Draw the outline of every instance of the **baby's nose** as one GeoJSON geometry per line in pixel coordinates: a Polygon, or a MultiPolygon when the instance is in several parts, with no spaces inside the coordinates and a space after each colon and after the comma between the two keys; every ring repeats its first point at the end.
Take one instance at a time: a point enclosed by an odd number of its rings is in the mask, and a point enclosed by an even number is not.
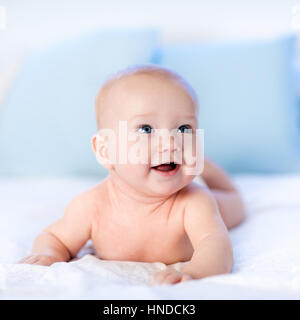
{"type": "Polygon", "coordinates": [[[179,152],[181,151],[180,142],[177,137],[165,135],[166,136],[163,136],[160,142],[160,146],[159,149],[161,153],[168,152],[172,153],[175,152],[179,152]]]}
{"type": "Polygon", "coordinates": [[[182,151],[181,153],[182,145],[182,141],[178,140],[182,137],[179,137],[173,134],[168,133],[164,133],[163,134],[161,130],[159,136],[154,136],[151,143],[151,147],[152,163],[154,164],[158,164],[167,162],[171,162],[182,163],[182,151]]]}

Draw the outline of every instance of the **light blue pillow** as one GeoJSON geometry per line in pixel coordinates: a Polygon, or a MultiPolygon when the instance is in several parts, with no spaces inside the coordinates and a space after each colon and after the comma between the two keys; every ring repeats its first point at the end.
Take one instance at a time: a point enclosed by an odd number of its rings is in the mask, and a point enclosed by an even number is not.
{"type": "Polygon", "coordinates": [[[97,92],[105,78],[111,73],[132,64],[153,62],[153,49],[157,44],[158,32],[152,28],[143,30],[112,30],[92,33],[62,42],[54,47],[42,50],[32,54],[26,61],[1,110],[0,117],[0,175],[102,175],[108,173],[96,161],[90,143],[91,136],[97,131],[94,113],[94,100],[97,92]]]}
{"type": "Polygon", "coordinates": [[[200,105],[199,127],[204,129],[206,154],[232,173],[243,172],[290,172],[300,170],[300,139],[298,127],[297,98],[293,78],[292,62],[296,41],[296,36],[290,34],[274,39],[254,41],[202,43],[164,46],[156,53],[160,64],[178,72],[190,82],[198,93],[200,105]]]}

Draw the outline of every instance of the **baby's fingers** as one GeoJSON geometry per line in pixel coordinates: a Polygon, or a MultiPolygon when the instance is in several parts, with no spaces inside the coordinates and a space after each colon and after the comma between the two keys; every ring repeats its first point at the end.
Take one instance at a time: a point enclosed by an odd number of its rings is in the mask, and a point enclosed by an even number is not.
{"type": "Polygon", "coordinates": [[[193,278],[190,275],[175,271],[175,272],[168,275],[167,275],[163,281],[163,283],[169,284],[173,284],[190,280],[193,278]]]}
{"type": "Polygon", "coordinates": [[[167,284],[174,284],[180,282],[182,279],[182,274],[179,272],[175,271],[165,276],[165,278],[164,278],[162,283],[167,284]]]}
{"type": "Polygon", "coordinates": [[[28,256],[24,258],[19,261],[18,264],[32,264],[36,262],[37,261],[37,257],[35,256],[28,256]]]}
{"type": "Polygon", "coordinates": [[[181,282],[188,281],[188,280],[192,280],[193,279],[190,275],[186,274],[183,274],[181,280],[181,282]]]}
{"type": "Polygon", "coordinates": [[[36,265],[48,266],[52,265],[55,261],[50,257],[46,256],[42,256],[37,259],[37,260],[32,263],[36,265]]]}
{"type": "Polygon", "coordinates": [[[20,264],[32,264],[36,265],[49,266],[55,262],[57,261],[53,258],[49,256],[45,255],[37,255],[33,254],[33,255],[28,256],[18,262],[20,264]]]}
{"type": "Polygon", "coordinates": [[[151,276],[149,283],[151,285],[153,285],[161,283],[166,276],[173,271],[168,268],[162,271],[158,272],[151,276]]]}
{"type": "Polygon", "coordinates": [[[150,285],[163,284],[171,284],[176,283],[181,281],[182,275],[181,273],[173,269],[169,268],[155,274],[154,275],[151,279],[149,283],[150,285]]]}

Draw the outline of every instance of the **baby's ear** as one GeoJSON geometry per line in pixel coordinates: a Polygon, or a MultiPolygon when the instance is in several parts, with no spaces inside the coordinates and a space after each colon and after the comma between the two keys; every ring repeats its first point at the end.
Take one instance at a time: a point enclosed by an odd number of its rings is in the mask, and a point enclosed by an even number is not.
{"type": "Polygon", "coordinates": [[[94,134],[91,139],[92,148],[96,156],[97,161],[105,168],[108,169],[112,169],[113,167],[114,166],[110,163],[108,155],[108,150],[105,142],[105,138],[99,134],[97,133],[98,134],[94,134]]]}

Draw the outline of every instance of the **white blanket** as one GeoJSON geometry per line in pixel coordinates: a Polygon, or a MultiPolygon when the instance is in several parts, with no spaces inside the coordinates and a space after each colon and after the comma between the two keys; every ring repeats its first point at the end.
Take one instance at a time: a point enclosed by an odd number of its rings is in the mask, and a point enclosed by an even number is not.
{"type": "MultiPolygon", "coordinates": [[[[42,228],[59,218],[68,202],[77,194],[98,182],[93,179],[56,179],[52,178],[36,179],[0,179],[0,211],[1,215],[0,234],[0,299],[177,299],[271,299],[300,298],[300,176],[285,175],[281,176],[239,176],[233,177],[244,198],[247,208],[247,220],[229,233],[233,244],[235,261],[234,268],[231,274],[211,277],[200,280],[194,280],[174,285],[167,285],[152,287],[147,285],[149,274],[166,267],[163,263],[144,263],[117,261],[105,261],[97,259],[90,250],[90,243],[81,251],[78,259],[68,263],[56,263],[49,267],[16,264],[16,262],[30,252],[33,240],[42,228]]],[[[175,269],[181,264],[175,264],[175,269]]]]}

